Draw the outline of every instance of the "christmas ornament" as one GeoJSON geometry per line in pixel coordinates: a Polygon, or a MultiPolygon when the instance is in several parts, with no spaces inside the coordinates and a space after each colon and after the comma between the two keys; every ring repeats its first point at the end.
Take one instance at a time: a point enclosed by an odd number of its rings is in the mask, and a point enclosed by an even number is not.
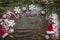
{"type": "Polygon", "coordinates": [[[9,33],[13,33],[14,31],[15,30],[11,28],[9,31],[9,33]]]}
{"type": "Polygon", "coordinates": [[[29,10],[34,11],[40,11],[41,9],[41,8],[35,5],[31,4],[30,6],[29,4],[29,10]]]}
{"type": "Polygon", "coordinates": [[[28,9],[26,7],[22,7],[23,12],[24,11],[28,9]]]}
{"type": "Polygon", "coordinates": [[[47,39],[49,39],[49,36],[47,35],[44,37],[47,39]]]}
{"type": "Polygon", "coordinates": [[[46,16],[46,21],[47,20],[49,19],[47,18],[48,16],[47,17],[45,13],[46,12],[42,10],[41,13],[42,17],[43,16],[46,16]]]}
{"type": "Polygon", "coordinates": [[[41,11],[42,14],[45,14],[45,11],[41,11]]]}
{"type": "Polygon", "coordinates": [[[13,27],[15,24],[14,20],[9,20],[8,23],[9,26],[13,27]]]}
{"type": "Polygon", "coordinates": [[[33,10],[37,9],[34,7],[36,6],[32,4],[30,5],[29,6],[29,10],[33,11],[33,10]]]}
{"type": "Polygon", "coordinates": [[[39,8],[37,4],[37,6],[32,4],[30,5],[29,6],[29,10],[32,10],[30,12],[32,13],[29,13],[33,15],[34,14],[40,15],[39,14],[41,10],[40,6],[39,8]]]}
{"type": "Polygon", "coordinates": [[[16,12],[14,13],[20,13],[21,11],[20,7],[18,6],[19,7],[15,7],[14,11],[16,12]]]}
{"type": "Polygon", "coordinates": [[[53,14],[53,12],[51,18],[54,20],[58,18],[58,15],[55,14],[57,13],[53,14]]]}

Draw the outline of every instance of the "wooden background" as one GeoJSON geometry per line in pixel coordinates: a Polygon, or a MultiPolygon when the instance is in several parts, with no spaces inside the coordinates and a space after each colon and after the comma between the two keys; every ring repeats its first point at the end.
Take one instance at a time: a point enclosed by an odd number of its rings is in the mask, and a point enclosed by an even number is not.
{"type": "MultiPolygon", "coordinates": [[[[45,20],[45,16],[43,16],[39,13],[40,14],[25,14],[25,12],[23,16],[19,14],[21,17],[17,20],[18,19],[14,19],[16,23],[15,27],[14,25],[14,30],[15,30],[13,34],[10,35],[14,36],[14,39],[9,38],[6,40],[45,40],[44,36],[40,36],[40,34],[46,34],[47,27],[48,21],[45,20]]],[[[1,35],[0,38],[1,40],[1,35]]]]}

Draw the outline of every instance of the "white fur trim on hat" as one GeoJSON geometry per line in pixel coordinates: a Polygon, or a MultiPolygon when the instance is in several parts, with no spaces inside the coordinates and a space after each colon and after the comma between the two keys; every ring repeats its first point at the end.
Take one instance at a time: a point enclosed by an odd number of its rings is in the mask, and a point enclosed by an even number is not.
{"type": "Polygon", "coordinates": [[[8,33],[6,33],[1,37],[4,38],[9,35],[8,34],[8,33]]]}
{"type": "Polygon", "coordinates": [[[56,32],[52,31],[47,31],[47,34],[54,34],[56,32]]]}

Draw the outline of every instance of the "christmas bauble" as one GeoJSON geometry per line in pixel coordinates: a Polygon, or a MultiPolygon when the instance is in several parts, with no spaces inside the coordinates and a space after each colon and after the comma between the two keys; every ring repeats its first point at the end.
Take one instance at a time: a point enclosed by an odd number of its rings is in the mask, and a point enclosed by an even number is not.
{"type": "Polygon", "coordinates": [[[9,33],[13,33],[14,31],[14,29],[10,29],[9,32],[9,33]]]}
{"type": "Polygon", "coordinates": [[[47,39],[49,39],[49,36],[47,35],[44,37],[47,39]]]}

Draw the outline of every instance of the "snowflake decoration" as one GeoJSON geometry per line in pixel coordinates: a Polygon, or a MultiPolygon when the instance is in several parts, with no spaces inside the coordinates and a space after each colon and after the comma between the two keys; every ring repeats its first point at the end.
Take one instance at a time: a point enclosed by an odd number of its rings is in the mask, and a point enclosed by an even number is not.
{"type": "Polygon", "coordinates": [[[9,20],[8,22],[9,26],[13,27],[15,25],[15,21],[13,20],[9,20]]]}
{"type": "Polygon", "coordinates": [[[39,11],[41,10],[39,7],[32,4],[30,5],[29,6],[29,10],[34,11],[34,10],[39,11]]]}
{"type": "Polygon", "coordinates": [[[32,12],[35,8],[36,10],[35,5],[31,4],[30,6],[29,4],[29,10],[32,10],[32,12]]]}
{"type": "Polygon", "coordinates": [[[16,12],[14,13],[20,13],[21,11],[22,10],[18,7],[15,7],[14,11],[16,12]]]}
{"type": "Polygon", "coordinates": [[[58,16],[55,12],[55,14],[52,14],[51,18],[54,20],[58,18],[58,16]]]}
{"type": "Polygon", "coordinates": [[[37,6],[39,5],[34,5],[33,4],[29,5],[29,10],[32,10],[30,12],[32,13],[30,14],[35,14],[39,15],[40,11],[41,11],[41,7],[37,6]]]}
{"type": "Polygon", "coordinates": [[[57,27],[59,24],[58,15],[55,13],[56,14],[52,14],[51,19],[52,17],[52,21],[57,27]]]}

